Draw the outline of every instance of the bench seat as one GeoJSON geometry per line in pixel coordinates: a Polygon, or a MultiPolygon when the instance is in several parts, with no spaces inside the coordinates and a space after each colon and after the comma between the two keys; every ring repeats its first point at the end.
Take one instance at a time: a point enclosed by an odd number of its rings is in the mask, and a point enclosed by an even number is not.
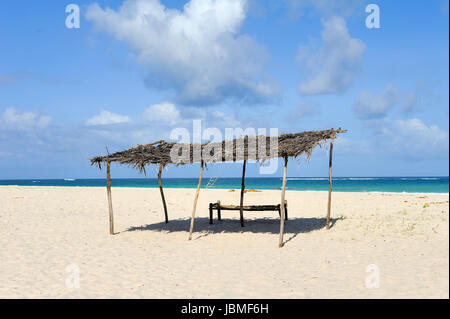
{"type": "MultiPolygon", "coordinates": [[[[219,222],[221,219],[221,211],[240,211],[240,205],[222,205],[220,201],[214,203],[210,203],[209,206],[210,219],[209,223],[213,225],[213,214],[214,210],[217,210],[217,214],[219,222]]],[[[280,217],[282,208],[280,203],[276,205],[246,205],[242,207],[243,211],[278,211],[280,217]]],[[[285,220],[288,220],[287,201],[285,201],[285,220]]]]}

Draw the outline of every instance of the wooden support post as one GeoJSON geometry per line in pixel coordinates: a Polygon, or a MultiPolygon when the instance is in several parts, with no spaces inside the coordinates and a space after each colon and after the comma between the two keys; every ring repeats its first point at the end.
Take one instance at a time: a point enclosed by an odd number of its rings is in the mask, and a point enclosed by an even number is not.
{"type": "Polygon", "coordinates": [[[326,229],[329,229],[330,227],[331,204],[332,182],[332,163],[333,147],[334,137],[331,138],[331,139],[329,155],[329,184],[328,199],[327,214],[326,225],[326,229]]]}
{"type": "Polygon", "coordinates": [[[160,192],[162,200],[165,216],[165,222],[168,223],[168,216],[167,207],[163,190],[161,177],[162,173],[162,170],[163,166],[164,165],[160,164],[158,175],[158,179],[160,192]]]}
{"type": "Polygon", "coordinates": [[[193,239],[192,238],[192,234],[194,225],[194,222],[196,210],[198,198],[201,185],[202,178],[204,165],[202,160],[201,165],[201,167],[198,185],[196,192],[194,203],[194,205],[192,215],[190,226],[189,240],[193,239]]]}
{"type": "Polygon", "coordinates": [[[280,228],[279,247],[283,247],[284,224],[285,216],[285,197],[286,179],[287,165],[288,161],[288,157],[285,157],[284,160],[283,181],[282,185],[281,202],[281,209],[282,207],[280,222],[280,228]]]}
{"type": "Polygon", "coordinates": [[[209,220],[210,218],[209,223],[210,225],[213,224],[213,205],[211,202],[209,205],[209,220]]]}
{"type": "Polygon", "coordinates": [[[114,235],[114,228],[113,209],[112,203],[111,184],[110,167],[110,163],[111,162],[107,161],[107,195],[108,201],[109,215],[110,231],[110,235],[114,235]]]}
{"type": "Polygon", "coordinates": [[[240,219],[241,227],[244,227],[243,210],[243,203],[245,188],[245,177],[246,165],[246,161],[244,158],[243,165],[242,180],[241,185],[240,204],[240,219]]]}
{"type": "Polygon", "coordinates": [[[218,213],[218,220],[221,221],[221,207],[220,209],[221,202],[219,201],[217,201],[218,207],[217,211],[218,213]]]}
{"type": "Polygon", "coordinates": [[[284,205],[285,213],[285,220],[288,220],[288,213],[287,204],[287,200],[285,200],[285,207],[284,205]]]}

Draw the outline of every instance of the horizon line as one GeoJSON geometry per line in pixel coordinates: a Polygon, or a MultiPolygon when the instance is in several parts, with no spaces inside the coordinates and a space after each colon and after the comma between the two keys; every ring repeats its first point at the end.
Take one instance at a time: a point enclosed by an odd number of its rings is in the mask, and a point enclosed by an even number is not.
{"type": "MultiPolygon", "coordinates": [[[[449,175],[417,175],[389,176],[333,176],[332,179],[339,178],[449,178],[449,175]]],[[[12,178],[0,179],[0,181],[13,181],[52,180],[65,180],[69,179],[78,180],[102,180],[107,178],[86,178],[68,177],[63,178],[12,178]]],[[[157,177],[117,177],[115,178],[110,178],[115,180],[122,179],[141,179],[145,180],[152,179],[157,179],[157,177]]],[[[328,179],[328,176],[288,176],[285,178],[304,178],[302,179],[311,178],[324,178],[328,179]]],[[[198,179],[198,177],[166,177],[162,179],[198,179]]],[[[282,176],[270,176],[265,177],[261,176],[246,176],[246,178],[282,178],[282,176]]],[[[227,179],[239,178],[240,180],[243,176],[230,177],[210,176],[213,177],[227,179]]]]}

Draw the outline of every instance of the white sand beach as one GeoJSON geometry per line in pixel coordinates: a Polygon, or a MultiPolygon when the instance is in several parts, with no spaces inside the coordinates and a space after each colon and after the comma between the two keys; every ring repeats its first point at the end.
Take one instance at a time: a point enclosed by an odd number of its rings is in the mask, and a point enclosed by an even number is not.
{"type": "MultiPolygon", "coordinates": [[[[333,193],[332,212],[333,228],[325,230],[327,192],[286,191],[290,219],[286,222],[285,247],[278,248],[279,220],[277,212],[245,212],[246,226],[241,229],[237,212],[222,212],[223,221],[209,225],[208,203],[220,200],[225,204],[239,204],[239,191],[206,189],[200,193],[193,240],[188,242],[189,219],[192,212],[194,189],[165,189],[170,221],[166,226],[158,189],[130,188],[112,188],[116,236],[109,236],[106,188],[62,187],[26,187],[6,186],[0,188],[0,298],[286,298],[449,298],[449,194],[437,195],[358,193],[333,193]],[[76,267],[80,270],[79,288],[67,288],[66,281],[76,267]],[[374,274],[373,269],[379,269],[379,288],[366,287],[366,278],[374,274]]],[[[245,195],[244,204],[277,204],[280,200],[280,191],[263,190],[245,195]]]]}

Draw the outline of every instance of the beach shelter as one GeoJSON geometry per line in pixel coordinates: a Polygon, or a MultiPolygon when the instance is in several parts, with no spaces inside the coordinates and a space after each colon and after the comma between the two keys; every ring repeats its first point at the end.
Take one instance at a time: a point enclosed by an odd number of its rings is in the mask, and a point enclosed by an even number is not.
{"type": "Polygon", "coordinates": [[[192,236],[198,199],[204,168],[208,163],[231,162],[243,161],[242,183],[239,206],[241,223],[243,227],[243,199],[245,191],[245,176],[246,164],[248,160],[253,160],[264,162],[273,158],[283,158],[284,162],[281,201],[279,247],[283,246],[285,211],[285,197],[287,166],[289,157],[296,158],[304,154],[309,159],[314,148],[330,141],[329,156],[329,185],[326,228],[330,226],[332,179],[332,157],[334,141],[338,134],[348,132],[339,128],[319,131],[309,131],[292,134],[282,134],[278,136],[247,136],[220,142],[209,142],[202,144],[198,144],[167,142],[163,140],[144,145],[139,145],[130,149],[88,159],[91,163],[101,169],[102,165],[106,165],[107,185],[107,193],[110,223],[110,234],[114,234],[113,210],[111,188],[110,163],[115,162],[133,167],[145,173],[145,167],[152,164],[159,165],[158,181],[165,214],[165,221],[168,222],[168,213],[161,180],[162,169],[169,164],[182,165],[200,163],[200,174],[194,200],[189,232],[189,241],[192,236]]]}

